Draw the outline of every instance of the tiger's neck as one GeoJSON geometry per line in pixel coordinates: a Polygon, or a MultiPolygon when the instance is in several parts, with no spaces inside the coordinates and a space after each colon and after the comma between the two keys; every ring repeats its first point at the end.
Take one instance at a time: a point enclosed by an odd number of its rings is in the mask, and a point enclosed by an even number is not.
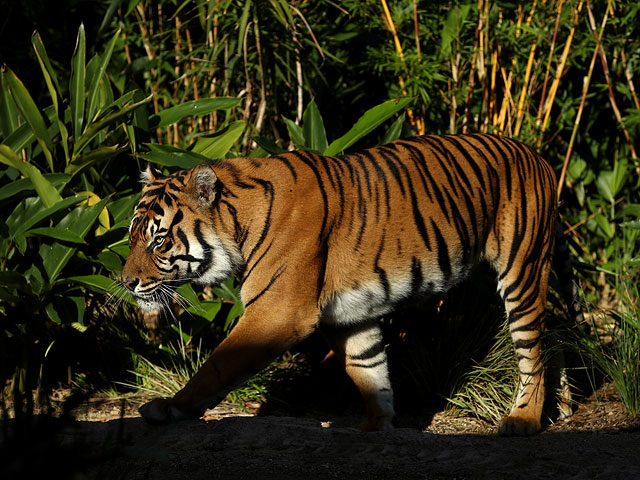
{"type": "Polygon", "coordinates": [[[273,206],[275,199],[275,189],[272,182],[254,175],[255,171],[255,164],[250,159],[234,159],[236,163],[228,168],[219,168],[216,172],[223,186],[218,207],[218,217],[221,224],[216,227],[223,230],[229,239],[237,245],[243,259],[245,266],[252,264],[258,252],[263,247],[264,241],[273,221],[273,206]],[[242,165],[241,161],[247,161],[246,165],[242,165]]]}

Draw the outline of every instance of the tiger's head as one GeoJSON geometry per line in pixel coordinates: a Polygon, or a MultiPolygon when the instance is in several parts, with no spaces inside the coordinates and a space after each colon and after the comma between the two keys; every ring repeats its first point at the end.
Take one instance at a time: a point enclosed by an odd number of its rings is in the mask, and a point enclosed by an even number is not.
{"type": "Polygon", "coordinates": [[[180,285],[191,282],[210,284],[218,283],[234,273],[241,262],[240,253],[232,238],[221,225],[220,218],[216,213],[222,187],[212,167],[206,163],[189,170],[182,170],[166,177],[160,176],[149,167],[141,176],[144,185],[140,201],[133,216],[129,231],[129,242],[130,252],[122,272],[122,284],[136,299],[139,307],[144,310],[156,310],[166,305],[173,296],[173,291],[180,285]]]}

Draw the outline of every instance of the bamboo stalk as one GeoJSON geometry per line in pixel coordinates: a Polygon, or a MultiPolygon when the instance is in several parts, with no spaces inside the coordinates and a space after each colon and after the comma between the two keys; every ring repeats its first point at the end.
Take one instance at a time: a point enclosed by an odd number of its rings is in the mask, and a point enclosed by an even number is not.
{"type": "MultiPolygon", "coordinates": [[[[517,64],[517,57],[514,56],[511,61],[511,69],[508,76],[505,79],[504,67],[501,67],[501,72],[505,86],[505,93],[503,97],[499,115],[497,121],[498,131],[501,135],[504,131],[504,126],[506,119],[507,110],[510,102],[513,103],[511,98],[512,72],[515,68],[517,64]]],[[[519,38],[523,17],[523,7],[522,3],[519,3],[518,8],[518,12],[516,24],[516,39],[519,38]]],[[[535,2],[534,7],[535,9],[535,2]]]]}
{"type": "Polygon", "coordinates": [[[414,27],[416,43],[417,55],[420,62],[421,59],[421,52],[420,43],[419,26],[418,17],[417,4],[417,0],[413,0],[414,14],[414,27]]]}
{"type": "MultiPolygon", "coordinates": [[[[558,183],[558,189],[557,196],[559,201],[565,181],[566,173],[571,156],[574,143],[577,133],[586,100],[586,98],[598,54],[598,49],[596,45],[590,64],[587,76],[584,78],[583,89],[580,103],[574,124],[568,147],[558,183]]],[[[608,8],[605,13],[601,27],[601,35],[604,31],[608,16],[608,8]]]]}
{"type": "Polygon", "coordinates": [[[537,44],[537,40],[533,44],[528,59],[525,77],[520,94],[516,115],[516,125],[514,131],[514,135],[518,137],[524,116],[524,103],[527,96],[527,91],[529,87],[531,78],[531,74],[534,61],[537,44]]]}
{"type": "Polygon", "coordinates": [[[624,64],[624,69],[625,75],[634,104],[636,109],[640,110],[640,104],[634,85],[630,70],[629,70],[627,61],[624,49],[621,49],[621,57],[624,64]]]}
{"type": "MultiPolygon", "coordinates": [[[[543,122],[541,126],[541,134],[546,131],[551,110],[559,84],[560,80],[562,76],[571,46],[578,22],[579,14],[583,5],[583,0],[580,1],[574,12],[574,17],[573,24],[566,42],[561,58],[560,65],[556,71],[556,74],[549,93],[549,97],[546,99],[545,106],[545,113],[543,122]]],[[[540,147],[542,140],[542,135],[539,137],[538,148],[540,147]]]]}
{"type": "Polygon", "coordinates": [[[501,134],[507,131],[508,135],[512,135],[511,127],[512,119],[511,115],[506,114],[510,107],[512,112],[515,108],[515,103],[513,99],[510,91],[510,87],[512,80],[512,75],[511,71],[507,77],[504,67],[501,68],[501,73],[503,80],[508,87],[505,90],[505,98],[503,102],[506,106],[501,113],[500,132],[501,134]],[[504,122],[507,121],[507,127],[505,128],[504,122]]]}
{"type": "Polygon", "coordinates": [[[551,64],[555,47],[556,39],[564,1],[561,0],[558,6],[558,8],[554,30],[550,47],[543,85],[537,116],[536,123],[536,127],[540,127],[542,121],[542,117],[548,81],[551,68],[551,64]]]}
{"type": "Polygon", "coordinates": [[[491,70],[490,83],[490,99],[489,110],[491,118],[490,124],[494,126],[498,124],[498,116],[496,96],[496,79],[498,67],[498,51],[497,49],[492,52],[491,59],[492,66],[491,70]]]}
{"type": "Polygon", "coordinates": [[[483,28],[482,13],[482,6],[483,0],[478,0],[478,21],[475,34],[474,43],[474,47],[471,61],[469,77],[465,99],[465,109],[463,117],[462,129],[462,133],[468,133],[468,124],[469,120],[471,99],[473,90],[476,66],[478,55],[478,51],[480,48],[482,28],[483,28]]]}
{"type": "MultiPolygon", "coordinates": [[[[380,0],[383,8],[385,21],[388,29],[391,31],[395,47],[402,63],[405,63],[402,47],[398,36],[397,31],[387,4],[386,0],[380,0]]],[[[424,119],[415,118],[414,113],[412,109],[407,109],[407,113],[411,124],[418,135],[421,135],[425,133],[424,119]]],[[[405,84],[404,80],[401,75],[399,78],[399,84],[402,90],[403,95],[407,95],[407,92],[404,86],[405,84]]]]}
{"type": "Polygon", "coordinates": [[[266,94],[266,90],[264,78],[265,74],[264,71],[259,29],[258,18],[254,19],[255,40],[258,58],[261,85],[260,86],[260,100],[256,116],[255,127],[257,132],[260,133],[261,131],[267,106],[266,94]]]}
{"type": "Polygon", "coordinates": [[[611,83],[610,75],[604,50],[603,49],[598,35],[596,26],[589,0],[587,0],[587,8],[590,26],[595,37],[608,88],[610,101],[615,116],[622,130],[624,136],[629,146],[631,156],[635,163],[639,173],[640,173],[640,166],[637,161],[637,158],[634,147],[628,132],[625,126],[615,99],[611,83]]]}

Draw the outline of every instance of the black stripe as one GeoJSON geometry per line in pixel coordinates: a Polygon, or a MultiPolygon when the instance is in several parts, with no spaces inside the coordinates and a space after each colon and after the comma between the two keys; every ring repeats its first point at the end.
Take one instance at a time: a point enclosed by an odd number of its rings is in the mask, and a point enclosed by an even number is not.
{"type": "Polygon", "coordinates": [[[385,270],[379,266],[379,262],[384,246],[386,234],[386,231],[383,231],[382,237],[375,260],[374,265],[374,271],[378,276],[383,287],[385,294],[385,298],[388,300],[390,297],[390,286],[387,275],[385,270]]]}
{"type": "Polygon", "coordinates": [[[353,360],[369,360],[374,358],[380,354],[384,352],[385,348],[383,343],[380,339],[360,353],[355,355],[348,355],[349,358],[353,360]]]}
{"type": "Polygon", "coordinates": [[[451,267],[449,254],[447,245],[444,238],[441,233],[440,230],[432,218],[431,225],[435,234],[438,247],[438,263],[441,271],[442,271],[445,278],[449,279],[451,272],[451,267]]]}
{"type": "Polygon", "coordinates": [[[247,308],[253,303],[258,300],[261,296],[265,294],[282,274],[283,274],[286,268],[283,264],[274,274],[271,279],[268,283],[263,290],[262,290],[250,300],[245,303],[245,308],[247,308]]]}

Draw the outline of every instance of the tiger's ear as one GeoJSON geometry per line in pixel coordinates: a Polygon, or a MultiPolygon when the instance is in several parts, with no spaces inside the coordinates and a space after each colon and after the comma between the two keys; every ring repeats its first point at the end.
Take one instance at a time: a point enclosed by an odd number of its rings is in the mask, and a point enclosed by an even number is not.
{"type": "Polygon", "coordinates": [[[161,176],[159,172],[152,168],[151,163],[147,163],[147,168],[141,172],[140,176],[140,180],[144,185],[149,184],[153,182],[161,176]]]}
{"type": "Polygon", "coordinates": [[[189,182],[192,193],[200,205],[204,207],[209,207],[215,202],[218,189],[217,177],[212,167],[207,164],[202,164],[193,168],[191,172],[191,177],[189,182]]]}

